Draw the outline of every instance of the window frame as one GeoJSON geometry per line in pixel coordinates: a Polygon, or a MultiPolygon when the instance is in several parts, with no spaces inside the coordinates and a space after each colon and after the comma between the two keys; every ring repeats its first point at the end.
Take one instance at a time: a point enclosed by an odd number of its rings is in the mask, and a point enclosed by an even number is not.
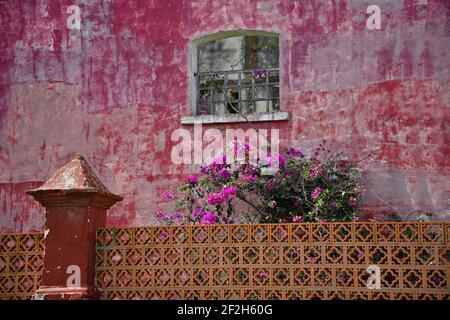
{"type": "Polygon", "coordinates": [[[233,37],[246,36],[254,36],[277,37],[279,42],[279,58],[278,62],[279,82],[279,110],[271,112],[251,113],[245,115],[249,121],[275,121],[288,120],[289,116],[287,112],[282,110],[282,71],[281,38],[280,33],[271,31],[253,30],[249,30],[239,29],[219,32],[202,36],[192,39],[189,44],[190,68],[188,68],[189,76],[189,83],[190,93],[189,97],[190,109],[189,107],[190,115],[181,118],[181,124],[202,123],[216,123],[239,122],[247,122],[240,114],[233,114],[213,115],[215,114],[202,115],[198,114],[198,95],[197,81],[196,77],[198,64],[198,47],[209,42],[233,37]]]}

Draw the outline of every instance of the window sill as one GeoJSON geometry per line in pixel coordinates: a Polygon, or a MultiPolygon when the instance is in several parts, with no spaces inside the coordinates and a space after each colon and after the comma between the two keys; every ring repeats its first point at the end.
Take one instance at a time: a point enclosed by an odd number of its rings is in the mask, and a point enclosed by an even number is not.
{"type": "MultiPolygon", "coordinates": [[[[248,122],[242,115],[238,114],[225,114],[223,115],[209,115],[189,116],[181,117],[180,121],[182,125],[183,124],[202,124],[225,123],[235,123],[248,122]]],[[[289,113],[285,111],[279,111],[275,112],[246,114],[248,121],[253,122],[281,121],[285,121],[289,120],[289,113]]]]}

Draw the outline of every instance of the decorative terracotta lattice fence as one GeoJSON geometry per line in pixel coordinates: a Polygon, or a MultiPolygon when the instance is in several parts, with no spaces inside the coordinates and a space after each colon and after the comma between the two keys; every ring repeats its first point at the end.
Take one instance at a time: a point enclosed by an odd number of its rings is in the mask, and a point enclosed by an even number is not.
{"type": "Polygon", "coordinates": [[[19,299],[30,299],[38,288],[41,281],[43,265],[43,241],[43,233],[25,233],[23,234],[0,234],[0,300],[19,299]]]}
{"type": "Polygon", "coordinates": [[[105,299],[302,299],[449,299],[450,223],[326,223],[322,224],[283,224],[122,228],[118,229],[100,229],[97,235],[97,285],[105,299]],[[366,269],[371,264],[379,265],[381,272],[381,289],[368,289],[366,285],[369,275],[366,269]]]}

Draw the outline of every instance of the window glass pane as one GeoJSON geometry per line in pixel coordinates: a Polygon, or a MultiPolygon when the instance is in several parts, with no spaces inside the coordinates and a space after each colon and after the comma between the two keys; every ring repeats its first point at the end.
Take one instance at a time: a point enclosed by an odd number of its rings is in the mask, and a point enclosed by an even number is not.
{"type": "Polygon", "coordinates": [[[231,38],[227,38],[206,43],[198,47],[198,66],[197,70],[200,72],[223,71],[232,70],[234,65],[234,70],[242,70],[243,65],[244,37],[233,37],[231,38]]]}
{"type": "Polygon", "coordinates": [[[197,57],[198,61],[197,70],[197,109],[199,113],[218,114],[237,113],[266,112],[279,109],[279,41],[278,37],[268,36],[246,35],[211,41],[198,47],[197,57]]]}

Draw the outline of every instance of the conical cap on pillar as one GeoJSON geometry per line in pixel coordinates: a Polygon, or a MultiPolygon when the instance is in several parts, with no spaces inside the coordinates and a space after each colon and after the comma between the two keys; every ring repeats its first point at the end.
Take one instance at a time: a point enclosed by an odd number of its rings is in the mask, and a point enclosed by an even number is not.
{"type": "Polygon", "coordinates": [[[77,155],[76,158],[71,161],[67,164],[56,171],[50,179],[41,186],[39,188],[27,191],[27,193],[35,197],[38,201],[42,203],[41,196],[46,195],[57,194],[59,195],[64,194],[83,193],[87,195],[90,194],[97,194],[108,198],[115,203],[122,200],[123,198],[110,192],[100,180],[94,172],[94,171],[87,161],[81,155],[77,155]]]}

